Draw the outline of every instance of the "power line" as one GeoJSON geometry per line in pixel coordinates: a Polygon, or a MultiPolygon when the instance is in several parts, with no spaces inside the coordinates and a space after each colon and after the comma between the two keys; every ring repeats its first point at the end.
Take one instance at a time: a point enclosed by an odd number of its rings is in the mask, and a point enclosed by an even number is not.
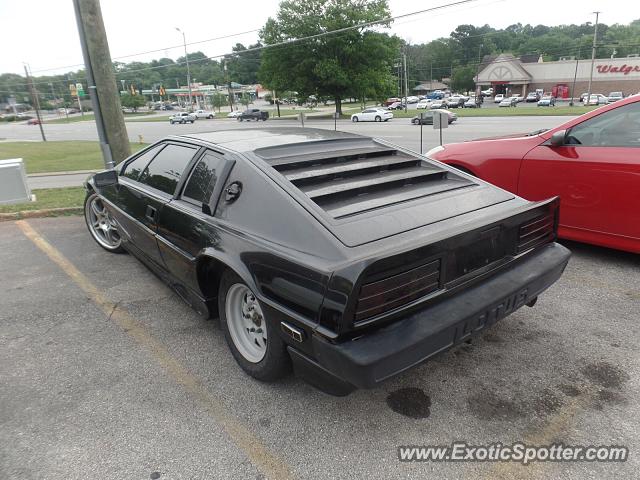
{"type": "MultiPolygon", "coordinates": [[[[400,19],[444,9],[456,6],[472,3],[479,0],[459,0],[453,2],[399,15],[392,16],[378,20],[362,23],[338,29],[298,38],[289,39],[281,42],[250,48],[241,51],[228,53],[207,57],[201,59],[191,60],[191,63],[196,63],[208,60],[213,60],[262,50],[266,49],[279,47],[316,39],[328,36],[347,32],[352,30],[364,28],[387,23],[400,19]]],[[[164,68],[186,64],[186,62],[176,62],[168,65],[161,65],[122,72],[127,74],[164,68]]],[[[52,82],[34,82],[34,84],[47,84],[52,82]]],[[[26,84],[14,84],[13,86],[26,84]]],[[[120,73],[116,71],[116,76],[120,73]]]]}
{"type": "MultiPolygon", "coordinates": [[[[186,45],[189,46],[201,44],[224,39],[245,35],[251,33],[259,32],[260,28],[226,35],[187,43],[186,45]]],[[[113,60],[117,60],[150,54],[179,48],[183,48],[184,44],[162,48],[124,55],[122,56],[114,57],[113,60]]],[[[54,67],[46,69],[36,70],[31,73],[37,73],[76,67],[84,67],[83,63],[77,64],[59,67],[54,67]]]]}

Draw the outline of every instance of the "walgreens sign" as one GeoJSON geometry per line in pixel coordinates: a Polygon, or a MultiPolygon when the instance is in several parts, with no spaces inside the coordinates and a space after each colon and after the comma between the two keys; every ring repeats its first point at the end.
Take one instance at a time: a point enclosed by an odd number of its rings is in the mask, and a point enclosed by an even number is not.
{"type": "Polygon", "coordinates": [[[640,66],[635,64],[635,66],[624,64],[620,66],[615,66],[610,64],[606,65],[596,65],[596,68],[599,74],[613,74],[615,73],[627,75],[633,72],[636,73],[640,72],[640,66]]]}

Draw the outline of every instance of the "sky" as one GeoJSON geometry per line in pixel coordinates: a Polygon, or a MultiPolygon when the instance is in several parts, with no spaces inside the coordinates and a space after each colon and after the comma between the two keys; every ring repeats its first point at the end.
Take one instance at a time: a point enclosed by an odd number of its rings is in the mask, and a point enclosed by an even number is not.
{"type": "MultiPolygon", "coordinates": [[[[182,38],[176,27],[183,30],[189,43],[260,29],[269,17],[277,13],[279,0],[190,0],[186,2],[155,0],[102,0],[101,5],[112,58],[123,62],[146,61],[156,58],[167,57],[175,59],[183,55],[182,38]],[[159,49],[156,53],[132,56],[128,55],[159,49]]],[[[427,42],[436,38],[447,36],[458,24],[489,25],[495,28],[503,28],[514,23],[556,25],[570,23],[578,24],[595,20],[594,11],[601,10],[600,21],[608,24],[619,23],[625,24],[640,17],[640,2],[636,0],[476,0],[471,3],[395,21],[390,31],[413,44],[427,42]]],[[[0,17],[4,20],[2,29],[3,39],[0,56],[0,73],[24,73],[23,61],[28,63],[34,75],[62,73],[83,67],[72,0],[0,0],[0,17]]],[[[199,50],[210,56],[226,54],[238,42],[248,45],[258,40],[257,31],[189,46],[189,51],[199,50]]],[[[449,3],[454,0],[388,0],[391,11],[394,16],[449,3]]]]}

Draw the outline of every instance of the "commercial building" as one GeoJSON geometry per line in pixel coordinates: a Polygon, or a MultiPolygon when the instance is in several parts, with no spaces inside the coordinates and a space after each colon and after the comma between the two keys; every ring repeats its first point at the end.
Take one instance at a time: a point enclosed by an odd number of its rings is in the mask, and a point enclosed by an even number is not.
{"type": "MultiPolygon", "coordinates": [[[[493,86],[494,94],[503,93],[508,95],[517,94],[525,95],[529,92],[538,89],[554,93],[557,98],[579,97],[582,93],[587,92],[591,67],[591,59],[577,60],[570,58],[557,61],[543,62],[541,58],[529,55],[517,58],[509,54],[501,54],[497,56],[485,59],[478,75],[477,85],[484,89],[493,86]],[[575,90],[572,90],[575,77],[575,90]]],[[[595,59],[591,92],[605,94],[614,91],[622,91],[626,95],[640,93],[640,57],[631,57],[627,58],[615,58],[595,59]]]]}

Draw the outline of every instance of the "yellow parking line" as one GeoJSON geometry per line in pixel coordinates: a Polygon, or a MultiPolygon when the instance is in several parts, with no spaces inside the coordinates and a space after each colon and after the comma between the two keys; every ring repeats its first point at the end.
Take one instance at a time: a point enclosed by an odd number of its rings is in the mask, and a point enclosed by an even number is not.
{"type": "Polygon", "coordinates": [[[46,240],[25,220],[15,222],[25,236],[30,240],[69,276],[111,320],[138,343],[150,351],[153,358],[166,370],[170,377],[198,400],[238,447],[244,452],[256,468],[268,477],[276,480],[294,478],[286,463],[263,445],[259,438],[228,412],[221,401],[209,393],[199,380],[171,355],[164,345],[157,340],[125,310],[110,300],[58,250],[46,240]]]}

